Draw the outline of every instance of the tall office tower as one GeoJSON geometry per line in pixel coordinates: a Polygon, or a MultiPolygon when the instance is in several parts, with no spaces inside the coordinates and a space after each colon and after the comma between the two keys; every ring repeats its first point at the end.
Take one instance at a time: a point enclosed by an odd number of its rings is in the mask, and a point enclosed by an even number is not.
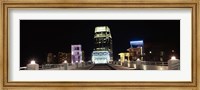
{"type": "Polygon", "coordinates": [[[71,63],[78,63],[82,62],[82,54],[81,45],[71,45],[71,63]]]}
{"type": "Polygon", "coordinates": [[[110,63],[108,62],[113,60],[112,40],[112,38],[110,30],[108,26],[99,26],[95,28],[94,43],[94,49],[92,55],[92,60],[95,64],[102,63],[110,63]]]}

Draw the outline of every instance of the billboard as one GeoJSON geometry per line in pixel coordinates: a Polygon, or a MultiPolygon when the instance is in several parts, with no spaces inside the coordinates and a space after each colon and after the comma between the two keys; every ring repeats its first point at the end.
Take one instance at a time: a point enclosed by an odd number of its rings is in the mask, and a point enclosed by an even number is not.
{"type": "Polygon", "coordinates": [[[143,46],[144,44],[143,40],[139,40],[135,41],[130,41],[131,48],[132,47],[134,47],[143,46]]]}

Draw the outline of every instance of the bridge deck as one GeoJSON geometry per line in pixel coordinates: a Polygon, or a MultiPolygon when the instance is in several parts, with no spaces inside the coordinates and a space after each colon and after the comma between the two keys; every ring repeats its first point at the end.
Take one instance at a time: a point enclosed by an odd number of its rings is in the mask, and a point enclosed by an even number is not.
{"type": "Polygon", "coordinates": [[[116,70],[114,68],[107,64],[96,64],[89,69],[90,70],[116,70]]]}

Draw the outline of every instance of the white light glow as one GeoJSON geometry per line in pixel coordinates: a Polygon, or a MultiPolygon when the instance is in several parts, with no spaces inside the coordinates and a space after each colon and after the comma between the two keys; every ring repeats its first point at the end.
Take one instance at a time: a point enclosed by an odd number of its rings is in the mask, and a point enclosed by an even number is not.
{"type": "Polygon", "coordinates": [[[138,61],[140,61],[139,57],[137,60],[138,61]]]}
{"type": "Polygon", "coordinates": [[[36,64],[35,60],[33,60],[29,63],[32,64],[36,64]]]}
{"type": "Polygon", "coordinates": [[[163,70],[162,66],[161,68],[160,66],[159,70],[163,70]]]}
{"type": "Polygon", "coordinates": [[[175,56],[173,56],[172,55],[171,60],[177,60],[175,56]]]}
{"type": "Polygon", "coordinates": [[[151,54],[152,52],[153,51],[148,52],[151,54]]]}
{"type": "Polygon", "coordinates": [[[174,50],[171,51],[174,52],[174,50]]]}
{"type": "Polygon", "coordinates": [[[64,62],[65,63],[67,63],[66,59],[64,62]]]}

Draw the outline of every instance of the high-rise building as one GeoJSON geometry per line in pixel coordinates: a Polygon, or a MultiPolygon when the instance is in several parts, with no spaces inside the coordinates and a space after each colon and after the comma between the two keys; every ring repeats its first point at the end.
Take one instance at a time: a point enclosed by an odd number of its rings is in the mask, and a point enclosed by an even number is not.
{"type": "Polygon", "coordinates": [[[81,45],[71,45],[71,63],[78,63],[82,62],[82,54],[81,45]]]}
{"type": "Polygon", "coordinates": [[[110,63],[108,62],[113,60],[112,40],[112,38],[110,30],[108,26],[99,26],[95,28],[94,43],[94,49],[92,55],[92,60],[95,64],[102,63],[110,63]]]}

